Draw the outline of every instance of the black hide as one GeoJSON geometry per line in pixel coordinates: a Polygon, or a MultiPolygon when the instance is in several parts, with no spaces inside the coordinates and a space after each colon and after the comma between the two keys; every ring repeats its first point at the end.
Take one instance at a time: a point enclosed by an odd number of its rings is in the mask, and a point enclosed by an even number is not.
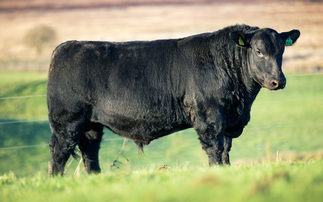
{"type": "Polygon", "coordinates": [[[87,172],[100,172],[98,153],[104,127],[108,128],[118,135],[131,139],[142,149],[143,145],[147,145],[153,140],[177,131],[193,127],[197,131],[202,147],[207,153],[210,165],[219,164],[229,164],[229,153],[232,143],[232,138],[239,137],[250,119],[250,110],[253,102],[262,86],[272,90],[285,88],[286,80],[281,69],[285,40],[292,39],[295,43],[300,33],[296,30],[279,34],[273,29],[261,29],[244,25],[238,25],[228,27],[213,33],[206,33],[179,39],[122,43],[79,41],[72,41],[66,42],[57,47],[53,53],[48,78],[48,102],[49,118],[52,134],[50,142],[51,156],[51,173],[55,175],[59,173],[63,174],[64,167],[70,155],[74,155],[74,149],[77,144],[81,151],[84,164],[87,172]]]}

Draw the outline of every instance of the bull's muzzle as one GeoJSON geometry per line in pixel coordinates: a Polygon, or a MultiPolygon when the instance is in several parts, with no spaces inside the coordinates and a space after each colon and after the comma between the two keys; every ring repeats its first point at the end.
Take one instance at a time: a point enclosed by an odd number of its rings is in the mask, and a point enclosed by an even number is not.
{"type": "Polygon", "coordinates": [[[265,81],[265,87],[269,89],[270,90],[275,90],[284,89],[286,85],[286,78],[283,76],[278,79],[268,79],[266,83],[265,81]]]}

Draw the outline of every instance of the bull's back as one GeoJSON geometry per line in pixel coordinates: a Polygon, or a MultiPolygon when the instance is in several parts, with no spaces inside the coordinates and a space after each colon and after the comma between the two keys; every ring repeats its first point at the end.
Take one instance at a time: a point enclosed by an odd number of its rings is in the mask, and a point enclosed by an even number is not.
{"type": "Polygon", "coordinates": [[[162,42],[136,42],[120,43],[98,42],[85,42],[72,41],[66,42],[57,47],[53,53],[48,78],[50,83],[57,81],[62,85],[73,81],[75,85],[85,80],[88,85],[100,84],[97,88],[104,87],[102,90],[112,90],[117,85],[119,93],[121,89],[135,91],[147,85],[154,88],[170,88],[172,69],[172,60],[174,53],[173,43],[170,40],[162,42]]]}

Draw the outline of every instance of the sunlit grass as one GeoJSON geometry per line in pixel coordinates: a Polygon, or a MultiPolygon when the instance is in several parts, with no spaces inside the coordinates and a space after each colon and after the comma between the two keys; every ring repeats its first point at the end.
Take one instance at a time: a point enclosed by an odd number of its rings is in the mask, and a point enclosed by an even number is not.
{"type": "Polygon", "coordinates": [[[317,161],[294,163],[281,162],[260,164],[207,168],[174,167],[160,170],[156,169],[143,169],[135,171],[129,171],[121,173],[108,173],[97,175],[75,177],[65,177],[49,178],[46,176],[37,174],[32,177],[16,177],[13,172],[0,176],[0,196],[3,201],[145,201],[228,201],[314,201],[321,201],[323,190],[323,174],[321,170],[323,163],[322,161],[317,161]]]}
{"type": "MultiPolygon", "coordinates": [[[[315,76],[287,77],[287,89],[273,92],[266,89],[262,89],[252,108],[251,115],[251,120],[241,136],[233,141],[233,147],[230,155],[232,164],[238,164],[242,161],[244,162],[268,160],[269,156],[275,160],[277,152],[280,157],[288,155],[294,158],[322,153],[323,131],[322,117],[323,111],[322,105],[323,99],[312,99],[320,98],[323,91],[322,75],[315,76]]],[[[39,122],[32,122],[12,124],[0,124],[0,131],[1,140],[0,145],[0,173],[14,171],[17,176],[30,176],[37,172],[47,173],[48,162],[50,158],[48,143],[51,134],[47,120],[39,122]]],[[[145,154],[138,155],[137,147],[132,141],[128,142],[117,164],[111,171],[118,172],[146,169],[155,169],[164,164],[172,167],[179,166],[199,167],[208,165],[208,159],[199,142],[196,132],[192,128],[159,139],[152,142],[144,148],[145,154]]],[[[12,72],[1,71],[0,77],[1,97],[9,97],[46,94],[46,74],[40,73],[12,72]]],[[[1,122],[14,121],[47,119],[47,112],[46,97],[0,100],[0,114],[1,122]]],[[[100,155],[100,161],[102,172],[107,173],[113,161],[120,150],[123,139],[109,131],[105,130],[104,140],[101,144],[100,155]]],[[[74,174],[78,161],[74,161],[65,175],[70,176],[74,174]]],[[[83,170],[80,175],[86,175],[83,170]]]]}

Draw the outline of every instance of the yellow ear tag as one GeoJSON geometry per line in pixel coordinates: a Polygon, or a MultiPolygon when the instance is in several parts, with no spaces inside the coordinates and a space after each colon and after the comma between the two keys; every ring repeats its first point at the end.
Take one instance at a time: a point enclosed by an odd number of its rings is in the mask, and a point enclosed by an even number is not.
{"type": "Polygon", "coordinates": [[[239,41],[238,39],[239,45],[244,46],[245,44],[241,37],[239,37],[239,41]]]}

